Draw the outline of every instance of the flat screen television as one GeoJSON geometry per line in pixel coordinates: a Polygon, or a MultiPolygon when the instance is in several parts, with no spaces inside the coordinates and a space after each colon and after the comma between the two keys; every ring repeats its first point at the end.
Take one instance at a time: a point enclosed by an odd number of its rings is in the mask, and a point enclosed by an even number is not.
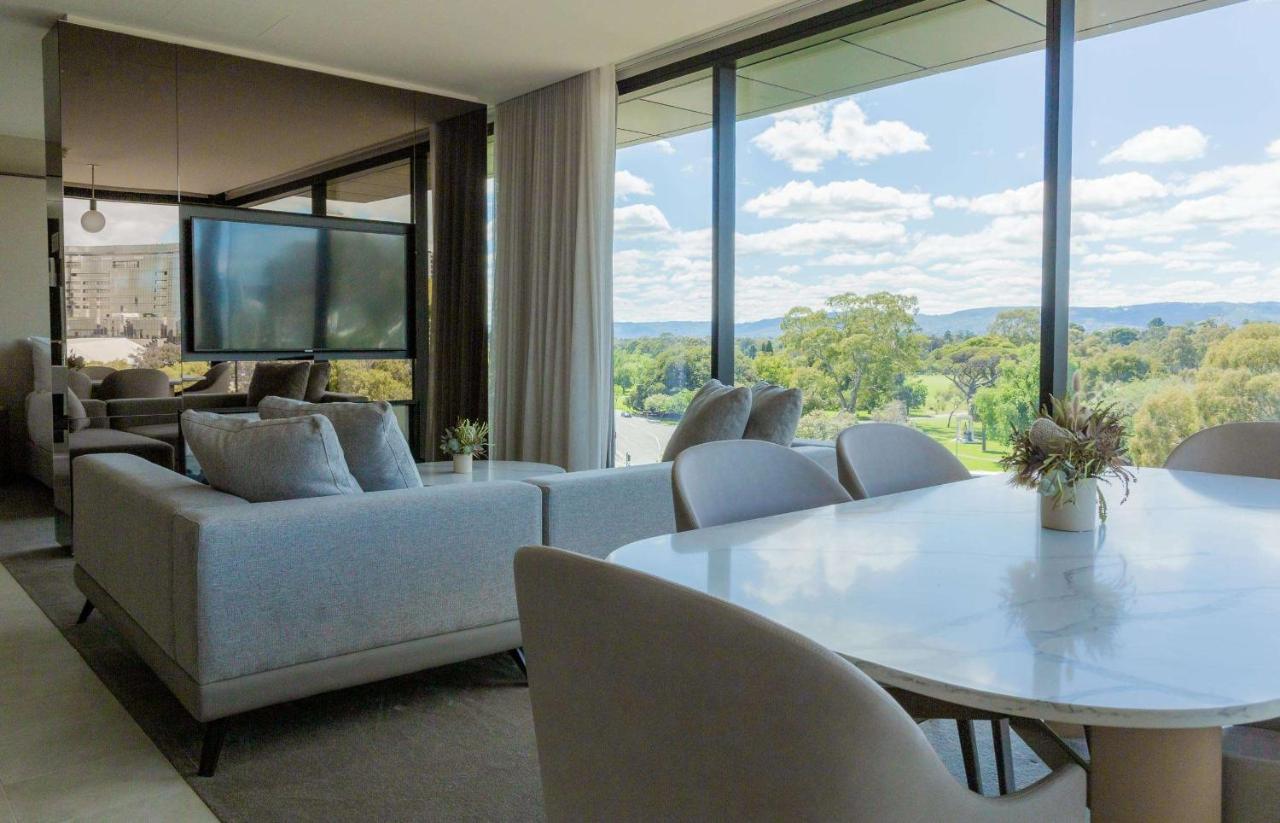
{"type": "Polygon", "coordinates": [[[412,227],[402,224],[187,205],[181,209],[184,304],[184,351],[189,356],[266,357],[315,353],[378,356],[406,356],[412,347],[412,227]]]}

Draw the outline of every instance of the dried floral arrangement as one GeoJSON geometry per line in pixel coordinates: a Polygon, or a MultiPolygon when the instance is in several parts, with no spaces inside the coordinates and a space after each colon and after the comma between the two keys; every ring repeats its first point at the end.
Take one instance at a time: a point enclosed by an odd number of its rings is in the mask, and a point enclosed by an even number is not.
{"type": "MultiPolygon", "coordinates": [[[[1114,404],[1092,408],[1083,406],[1080,379],[1077,373],[1070,393],[1064,398],[1051,397],[1049,407],[1041,409],[1041,415],[1028,429],[1014,432],[1008,455],[1000,460],[1000,466],[1013,473],[1010,484],[1035,490],[1054,501],[1055,508],[1075,502],[1076,484],[1093,478],[1109,484],[1113,478],[1123,487],[1122,503],[1128,498],[1130,485],[1137,479],[1128,456],[1126,442],[1127,434],[1114,404]]],[[[1098,512],[1100,520],[1105,522],[1108,508],[1104,494],[1098,493],[1098,512]]]]}
{"type": "Polygon", "coordinates": [[[473,421],[466,419],[460,419],[454,427],[446,429],[441,438],[440,449],[445,453],[451,455],[470,455],[476,457],[482,457],[485,453],[489,432],[488,422],[482,421],[473,421]]]}

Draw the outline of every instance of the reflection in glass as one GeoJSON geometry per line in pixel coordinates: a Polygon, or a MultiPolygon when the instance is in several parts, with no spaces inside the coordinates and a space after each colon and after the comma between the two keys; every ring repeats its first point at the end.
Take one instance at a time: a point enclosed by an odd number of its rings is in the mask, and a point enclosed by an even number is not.
{"type": "Polygon", "coordinates": [[[407,236],[402,233],[385,233],[195,217],[192,221],[191,277],[195,322],[191,349],[196,352],[309,351],[401,351],[407,348],[407,236]]]}

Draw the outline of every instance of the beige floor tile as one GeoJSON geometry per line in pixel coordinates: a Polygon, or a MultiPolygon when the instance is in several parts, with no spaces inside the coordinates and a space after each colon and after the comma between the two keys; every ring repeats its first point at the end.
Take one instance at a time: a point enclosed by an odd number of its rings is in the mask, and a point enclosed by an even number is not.
{"type": "Polygon", "coordinates": [[[209,821],[216,823],[217,819],[190,789],[178,789],[173,791],[163,792],[135,803],[129,803],[109,810],[92,812],[87,815],[73,818],[67,823],[202,823],[209,821]]]}
{"type": "Polygon", "coordinates": [[[96,816],[159,798],[174,792],[191,790],[163,756],[153,748],[113,754],[96,760],[48,772],[38,777],[6,785],[5,790],[16,814],[23,823],[51,823],[75,818],[96,816]]]}
{"type": "Polygon", "coordinates": [[[151,742],[128,715],[122,711],[91,712],[82,715],[62,714],[47,714],[25,724],[23,729],[4,733],[0,738],[0,783],[11,785],[52,771],[93,761],[114,754],[153,749],[151,742]]]}

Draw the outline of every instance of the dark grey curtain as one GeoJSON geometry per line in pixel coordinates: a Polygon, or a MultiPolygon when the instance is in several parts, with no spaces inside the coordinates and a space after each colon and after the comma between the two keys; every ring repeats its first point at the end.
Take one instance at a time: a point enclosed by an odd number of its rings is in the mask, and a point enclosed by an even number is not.
{"type": "Polygon", "coordinates": [[[438,438],[444,428],[454,425],[459,418],[488,419],[487,311],[485,197],[487,153],[486,111],[482,108],[432,125],[430,136],[430,159],[434,248],[431,269],[429,401],[427,440],[428,459],[439,459],[438,438]]]}

